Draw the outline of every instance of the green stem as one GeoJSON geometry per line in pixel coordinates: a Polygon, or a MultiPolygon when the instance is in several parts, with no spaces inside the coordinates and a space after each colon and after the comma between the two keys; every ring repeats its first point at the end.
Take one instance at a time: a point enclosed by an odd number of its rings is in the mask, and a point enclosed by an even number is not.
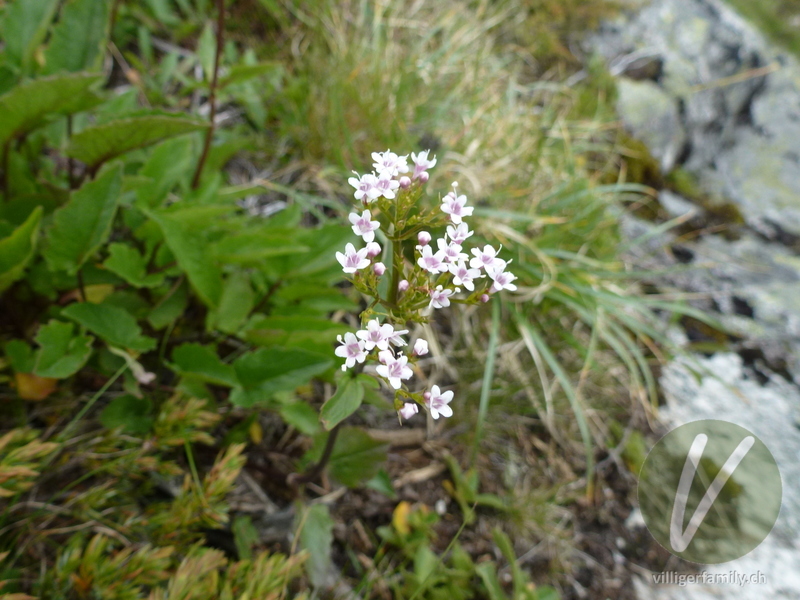
{"type": "Polygon", "coordinates": [[[71,420],[58,437],[61,440],[65,439],[70,431],[74,426],[90,409],[94,404],[116,381],[128,368],[128,364],[124,363],[120,368],[95,394],[84,406],[75,417],[71,420]]]}
{"type": "Polygon", "coordinates": [[[477,424],[475,435],[471,451],[470,462],[471,467],[474,467],[474,462],[483,432],[484,425],[488,408],[489,398],[494,372],[495,359],[499,333],[501,305],[499,296],[494,299],[492,317],[492,327],[491,331],[482,383],[477,424]]]}

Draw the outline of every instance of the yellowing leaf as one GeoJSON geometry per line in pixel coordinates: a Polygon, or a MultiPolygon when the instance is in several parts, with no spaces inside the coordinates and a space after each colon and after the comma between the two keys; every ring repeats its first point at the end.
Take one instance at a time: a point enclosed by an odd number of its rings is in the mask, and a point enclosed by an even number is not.
{"type": "Polygon", "coordinates": [[[34,374],[26,373],[15,373],[15,379],[18,396],[25,400],[40,401],[45,399],[54,392],[57,386],[58,380],[53,378],[40,377],[34,374]]]}

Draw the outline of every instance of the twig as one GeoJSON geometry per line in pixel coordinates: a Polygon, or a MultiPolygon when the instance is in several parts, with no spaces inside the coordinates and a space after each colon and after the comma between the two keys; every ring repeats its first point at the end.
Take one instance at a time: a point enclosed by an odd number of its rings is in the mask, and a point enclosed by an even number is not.
{"type": "Polygon", "coordinates": [[[287,483],[292,487],[296,487],[302,484],[312,481],[319,476],[331,458],[337,436],[340,429],[341,423],[338,423],[331,431],[327,439],[326,444],[320,459],[312,468],[301,474],[296,473],[291,475],[287,478],[287,483]]]}
{"type": "Polygon", "coordinates": [[[203,168],[207,158],[215,128],[216,108],[216,96],[220,58],[223,50],[225,18],[225,13],[224,0],[216,0],[218,15],[216,37],[216,47],[212,80],[210,86],[209,100],[210,110],[209,119],[210,125],[205,138],[202,152],[192,181],[191,188],[194,189],[198,188],[203,168]]]}

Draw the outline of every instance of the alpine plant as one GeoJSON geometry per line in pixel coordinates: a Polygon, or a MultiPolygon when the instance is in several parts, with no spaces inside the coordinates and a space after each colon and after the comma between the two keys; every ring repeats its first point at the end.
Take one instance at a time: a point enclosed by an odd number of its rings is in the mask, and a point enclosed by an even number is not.
{"type": "Polygon", "coordinates": [[[436,209],[426,211],[420,201],[430,170],[438,161],[426,151],[415,154],[401,156],[389,151],[372,153],[374,171],[348,179],[358,204],[349,217],[353,232],[364,244],[347,243],[343,252],[337,252],[336,257],[344,272],[357,290],[372,300],[361,314],[362,329],[339,336],[335,354],[344,360],[343,371],[365,363],[375,363],[373,373],[395,391],[394,407],[401,419],[410,419],[423,407],[435,419],[452,416],[453,391],[441,391],[437,384],[427,390],[411,391],[414,367],[421,356],[428,354],[428,341],[418,338],[410,347],[404,336],[409,333],[406,324],[427,322],[434,311],[455,304],[476,304],[489,301],[491,295],[502,290],[516,290],[515,275],[507,270],[508,262],[498,257],[499,250],[489,245],[467,249],[466,245],[473,232],[466,221],[474,211],[455,181],[436,209]],[[435,240],[430,231],[443,231],[443,236],[435,240]],[[414,244],[412,261],[405,252],[414,244]],[[383,248],[375,239],[389,243],[383,248]]]}

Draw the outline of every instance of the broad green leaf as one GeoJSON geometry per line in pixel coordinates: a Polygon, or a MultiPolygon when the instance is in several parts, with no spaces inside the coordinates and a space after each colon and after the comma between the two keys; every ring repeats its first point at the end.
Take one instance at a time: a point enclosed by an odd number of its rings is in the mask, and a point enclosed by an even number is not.
{"type": "Polygon", "coordinates": [[[44,72],[48,74],[61,71],[76,72],[84,70],[96,70],[104,53],[109,27],[109,0],[69,0],[61,9],[59,19],[51,34],[51,40],[45,52],[45,61],[44,72]]]}
{"type": "Polygon", "coordinates": [[[156,208],[166,199],[168,194],[182,178],[188,180],[191,176],[192,168],[196,159],[193,150],[193,141],[191,137],[182,137],[164,141],[153,148],[149,157],[139,172],[139,175],[152,179],[153,183],[137,190],[137,202],[149,208],[156,208]]]}
{"type": "Polygon", "coordinates": [[[190,343],[181,345],[174,350],[172,356],[173,364],[181,374],[194,376],[208,383],[232,387],[239,384],[233,366],[223,363],[213,348],[198,344],[190,343]]]}
{"type": "Polygon", "coordinates": [[[497,572],[495,564],[491,561],[487,561],[476,565],[475,571],[480,578],[486,589],[490,600],[509,600],[504,592],[497,576],[497,572]]]}
{"type": "Polygon", "coordinates": [[[136,149],[143,148],[169,138],[206,129],[208,124],[192,118],[156,114],[119,119],[86,128],[72,137],[66,150],[66,155],[84,162],[92,169],[111,159],[136,149]]]}
{"type": "Polygon", "coordinates": [[[35,51],[39,45],[44,40],[59,0],[14,0],[7,9],[4,16],[3,33],[6,55],[9,62],[17,66],[26,74],[30,72],[35,51]]]}
{"type": "Polygon", "coordinates": [[[72,275],[78,271],[87,259],[91,257],[107,239],[112,225],[119,198],[122,181],[122,165],[107,170],[95,179],[86,183],[78,190],[73,193],[68,203],[54,213],[53,222],[47,234],[44,256],[51,270],[62,270],[72,275]]]}
{"type": "Polygon", "coordinates": [[[156,330],[160,330],[173,322],[182,315],[188,302],[188,286],[185,281],[176,288],[171,288],[158,302],[147,317],[148,322],[156,330]]]}
{"type": "Polygon", "coordinates": [[[377,474],[365,483],[365,486],[381,493],[393,500],[397,499],[397,494],[394,489],[390,476],[384,469],[380,469],[377,474]]]}
{"type": "MultiPolygon", "coordinates": [[[[337,437],[328,467],[331,476],[348,487],[355,487],[375,476],[387,458],[387,445],[372,439],[368,434],[358,427],[342,427],[337,437]]],[[[308,457],[315,461],[319,460],[324,445],[325,436],[315,437],[315,445],[308,457]]]]}
{"type": "Polygon", "coordinates": [[[109,256],[103,264],[105,268],[122,277],[125,281],[138,288],[146,287],[150,288],[159,286],[164,280],[164,273],[152,274],[146,274],[147,263],[137,249],[129,245],[121,243],[114,243],[109,246],[109,256]]]}
{"type": "Polygon", "coordinates": [[[219,307],[216,311],[216,327],[222,332],[234,334],[238,331],[254,306],[255,295],[250,284],[250,279],[245,273],[235,272],[229,276],[224,285],[219,307]]]}
{"type": "Polygon", "coordinates": [[[38,332],[35,339],[41,348],[37,354],[34,372],[37,376],[61,379],[69,377],[81,369],[91,355],[94,338],[87,336],[74,334],[74,324],[52,319],[48,324],[41,327],[38,332]]]}
{"type": "Polygon", "coordinates": [[[196,52],[198,60],[203,71],[205,81],[210,83],[212,81],[216,50],[216,42],[213,28],[211,22],[207,23],[198,39],[196,52]]]}
{"type": "Polygon", "coordinates": [[[281,416],[286,423],[306,435],[314,435],[320,432],[319,417],[318,412],[308,404],[302,401],[298,401],[288,404],[282,405],[279,411],[281,416]]]}
{"type": "Polygon", "coordinates": [[[39,234],[39,227],[43,212],[42,207],[37,207],[30,215],[24,223],[18,227],[7,237],[0,239],[0,292],[4,291],[13,283],[22,277],[27,266],[34,254],[39,234]]]}
{"type": "Polygon", "coordinates": [[[152,402],[146,398],[138,398],[132,395],[124,395],[116,398],[103,410],[100,416],[100,422],[106,427],[110,429],[122,427],[124,431],[136,435],[146,434],[150,429],[154,420],[152,416],[152,402]]]}
{"type": "Polygon", "coordinates": [[[156,347],[156,340],[142,335],[141,330],[133,316],[125,310],[116,306],[105,304],[74,303],[61,310],[63,315],[75,321],[97,335],[111,345],[140,352],[147,352],[156,347]]]}
{"type": "Polygon", "coordinates": [[[298,515],[298,527],[303,527],[299,532],[300,547],[308,551],[309,557],[305,564],[306,571],[313,586],[322,587],[328,583],[331,576],[336,573],[332,560],[331,553],[333,538],[333,529],[334,523],[326,504],[316,504],[308,507],[303,515],[298,515]]]}
{"type": "Polygon", "coordinates": [[[333,396],[326,401],[321,408],[320,419],[326,429],[330,430],[352,414],[360,407],[364,396],[364,389],[360,381],[348,377],[344,377],[333,396]]]}
{"type": "Polygon", "coordinates": [[[214,256],[222,262],[252,266],[257,266],[267,259],[280,256],[289,256],[308,253],[309,247],[296,243],[297,231],[288,230],[277,232],[272,228],[265,226],[226,236],[213,244],[211,250],[214,256]]]}
{"type": "Polygon", "coordinates": [[[223,89],[228,86],[248,81],[254,78],[264,76],[279,77],[282,72],[282,67],[280,63],[276,62],[265,62],[251,65],[236,65],[230,68],[227,74],[219,81],[219,88],[223,89]]]}
{"type": "Polygon", "coordinates": [[[240,515],[235,518],[231,527],[234,537],[234,541],[239,559],[248,560],[252,559],[253,553],[253,547],[259,543],[260,537],[259,533],[249,516],[240,515]]]}
{"type": "Polygon", "coordinates": [[[270,316],[256,315],[249,321],[243,334],[243,338],[249,342],[261,346],[279,346],[301,348],[312,351],[321,352],[330,351],[337,335],[342,335],[351,329],[346,326],[323,318],[287,316],[270,316]]]}
{"type": "Polygon", "coordinates": [[[205,240],[196,230],[192,230],[183,222],[168,214],[151,211],[145,211],[161,228],[167,245],[174,255],[179,265],[186,273],[192,286],[200,298],[208,306],[215,309],[219,304],[222,292],[222,276],[220,270],[207,254],[205,240]]]}
{"type": "Polygon", "coordinates": [[[10,341],[4,346],[4,351],[13,369],[18,373],[30,373],[34,370],[35,358],[32,349],[25,341],[15,339],[10,341]]]}
{"type": "Polygon", "coordinates": [[[103,79],[100,75],[81,73],[40,78],[18,85],[0,98],[0,146],[13,138],[30,131],[44,124],[56,116],[71,114],[89,109],[100,103],[101,98],[90,90],[103,79]]]}
{"type": "Polygon", "coordinates": [[[294,389],[308,382],[311,378],[324,372],[332,366],[333,361],[328,357],[299,349],[274,347],[259,349],[241,356],[233,363],[241,388],[235,389],[230,398],[232,403],[244,406],[251,406],[256,402],[268,400],[276,392],[294,389]]]}

